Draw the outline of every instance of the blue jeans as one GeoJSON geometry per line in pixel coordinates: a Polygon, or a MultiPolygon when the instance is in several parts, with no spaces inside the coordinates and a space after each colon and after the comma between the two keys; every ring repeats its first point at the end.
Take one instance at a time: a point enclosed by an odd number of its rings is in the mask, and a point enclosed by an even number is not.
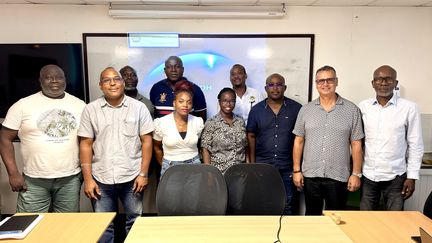
{"type": "MultiPolygon", "coordinates": [[[[133,193],[133,186],[135,179],[129,182],[109,185],[110,184],[104,184],[96,181],[99,187],[101,194],[100,198],[97,200],[92,200],[92,205],[95,212],[118,212],[118,200],[119,198],[123,206],[126,217],[126,225],[125,223],[126,234],[128,233],[132,226],[136,218],[142,215],[143,207],[143,192],[139,193],[133,193]]],[[[103,234],[99,241],[103,243],[108,242],[114,242],[114,225],[112,221],[106,230],[103,234]]]]}
{"type": "Polygon", "coordinates": [[[385,181],[375,182],[368,179],[365,176],[362,181],[362,189],[360,207],[361,210],[380,210],[399,211],[403,211],[404,201],[402,193],[403,185],[406,179],[406,173],[389,181],[385,181]],[[380,206],[381,196],[384,204],[382,209],[380,206]]]}
{"type": "Polygon", "coordinates": [[[79,212],[80,200],[80,193],[82,181],[82,176],[80,172],[78,174],[65,177],[49,179],[39,178],[34,178],[24,175],[24,179],[27,186],[27,191],[23,191],[19,192],[17,202],[17,212],[48,212],[52,203],[52,208],[53,212],[79,212]]]}
{"type": "Polygon", "coordinates": [[[284,212],[284,215],[293,215],[294,207],[295,209],[294,200],[295,194],[293,181],[292,180],[292,171],[287,169],[279,169],[279,172],[283,181],[285,189],[286,195],[286,200],[284,212]]]}
{"type": "Polygon", "coordinates": [[[322,215],[323,206],[325,200],[325,205],[327,210],[344,210],[346,207],[347,198],[348,198],[347,182],[342,182],[338,181],[328,178],[324,178],[316,177],[312,178],[304,177],[304,191],[306,211],[305,215],[322,215]]]}
{"type": "Polygon", "coordinates": [[[201,162],[199,156],[195,156],[194,158],[188,160],[180,161],[176,161],[168,160],[164,158],[163,157],[162,165],[161,174],[160,172],[161,177],[162,177],[166,170],[170,167],[175,165],[184,164],[201,164],[201,162]]]}

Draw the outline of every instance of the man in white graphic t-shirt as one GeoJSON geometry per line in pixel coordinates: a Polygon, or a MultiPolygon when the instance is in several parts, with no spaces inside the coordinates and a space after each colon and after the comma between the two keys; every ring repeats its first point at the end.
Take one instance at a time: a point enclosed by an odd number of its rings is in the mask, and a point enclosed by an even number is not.
{"type": "Polygon", "coordinates": [[[13,192],[19,192],[17,203],[17,212],[48,212],[51,206],[54,212],[79,212],[79,199],[82,177],[79,163],[77,131],[80,121],[81,113],[85,105],[83,101],[65,92],[66,80],[63,70],[55,65],[46,65],[40,71],[40,76],[39,80],[41,88],[39,92],[21,99],[11,106],[2,125],[0,133],[0,148],[1,156],[8,172],[10,185],[13,192]],[[17,135],[20,140],[20,147],[24,166],[22,174],[18,169],[15,156],[13,141],[17,135]]]}

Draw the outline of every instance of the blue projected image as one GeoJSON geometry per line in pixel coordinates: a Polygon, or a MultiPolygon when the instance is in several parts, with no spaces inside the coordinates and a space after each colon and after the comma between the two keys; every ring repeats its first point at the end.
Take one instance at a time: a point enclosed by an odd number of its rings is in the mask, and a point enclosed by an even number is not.
{"type": "MultiPolygon", "coordinates": [[[[210,53],[193,53],[189,54],[179,55],[183,62],[183,66],[187,66],[190,68],[203,68],[209,71],[216,69],[218,64],[224,64],[222,63],[232,62],[230,59],[218,54],[210,53]]],[[[149,81],[154,81],[153,79],[156,77],[160,77],[161,74],[164,75],[164,60],[159,65],[149,72],[149,74],[144,78],[149,81]]]]}
{"type": "Polygon", "coordinates": [[[149,91],[156,82],[166,78],[164,71],[164,62],[170,56],[177,56],[182,59],[184,66],[184,77],[201,87],[206,99],[208,117],[215,115],[218,111],[217,95],[222,88],[232,86],[230,80],[230,70],[233,65],[238,63],[244,66],[247,72],[246,86],[254,88],[266,96],[264,88],[266,77],[273,73],[279,73],[284,76],[288,87],[285,95],[302,103],[307,103],[312,74],[310,73],[312,39],[308,36],[290,36],[244,35],[221,35],[189,34],[185,35],[179,34],[179,47],[129,48],[128,44],[127,35],[117,35],[109,37],[101,37],[95,34],[86,38],[87,42],[88,68],[90,101],[100,97],[101,93],[98,83],[100,71],[109,65],[119,69],[126,65],[133,67],[137,72],[139,81],[137,88],[140,94],[149,97],[149,91]]]}

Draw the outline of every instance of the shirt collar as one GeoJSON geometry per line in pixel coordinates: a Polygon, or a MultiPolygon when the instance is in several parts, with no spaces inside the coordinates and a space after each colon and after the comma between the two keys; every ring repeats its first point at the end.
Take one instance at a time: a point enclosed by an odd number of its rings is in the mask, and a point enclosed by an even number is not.
{"type": "MultiPolygon", "coordinates": [[[[171,87],[169,83],[171,81],[167,78],[166,78],[163,80],[165,84],[166,85],[168,86],[171,87]]],[[[184,80],[190,82],[186,77],[182,76],[177,82],[181,81],[179,80],[184,80]]]]}
{"type": "MultiPolygon", "coordinates": [[[[215,118],[224,123],[226,123],[222,116],[221,116],[219,112],[215,115],[215,118]]],[[[237,119],[241,118],[239,117],[235,114],[233,112],[233,124],[239,120],[237,119]]]]}
{"type": "MultiPolygon", "coordinates": [[[[397,103],[398,97],[397,95],[393,94],[392,98],[388,101],[384,107],[390,106],[391,105],[395,105],[396,107],[397,103]]],[[[372,101],[372,105],[374,105],[379,104],[378,99],[377,101],[376,96],[372,101]]]]}
{"type": "Polygon", "coordinates": [[[219,112],[217,112],[217,114],[215,116],[217,119],[222,121],[223,119],[219,112]]]}
{"type": "Polygon", "coordinates": [[[344,101],[344,100],[337,92],[336,94],[337,96],[336,105],[343,105],[344,101]]]}
{"type": "Polygon", "coordinates": [[[144,99],[144,96],[139,93],[138,92],[135,99],[140,101],[144,99]]]}
{"type": "MultiPolygon", "coordinates": [[[[108,103],[104,96],[103,95],[101,100],[100,98],[100,106],[102,107],[106,107],[106,106],[110,107],[114,107],[108,103]]],[[[122,102],[118,105],[115,107],[120,107],[124,106],[127,107],[129,103],[129,100],[128,100],[126,95],[124,95],[122,102]]]]}
{"type": "MultiPolygon", "coordinates": [[[[285,106],[286,108],[287,104],[287,99],[288,98],[284,97],[283,106],[285,106]]],[[[267,110],[268,104],[268,98],[265,98],[265,107],[267,110]]]]}
{"type": "Polygon", "coordinates": [[[249,94],[249,90],[247,86],[245,84],[245,91],[244,95],[245,95],[249,94]]]}
{"type": "MultiPolygon", "coordinates": [[[[343,105],[344,101],[344,97],[343,99],[337,92],[336,94],[337,98],[335,104],[336,105],[343,105]]],[[[315,105],[320,105],[320,99],[319,97],[313,101],[315,105]]]]}

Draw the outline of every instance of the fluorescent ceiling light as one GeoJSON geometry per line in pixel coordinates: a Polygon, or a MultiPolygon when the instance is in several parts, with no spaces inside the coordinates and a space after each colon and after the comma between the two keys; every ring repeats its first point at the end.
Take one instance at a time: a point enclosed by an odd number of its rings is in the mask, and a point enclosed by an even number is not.
{"type": "Polygon", "coordinates": [[[271,6],[203,6],[199,5],[181,6],[151,5],[112,5],[109,10],[109,15],[114,18],[145,18],[168,19],[179,18],[188,19],[219,18],[247,18],[251,19],[256,18],[280,18],[286,15],[285,9],[283,5],[271,6]]]}

